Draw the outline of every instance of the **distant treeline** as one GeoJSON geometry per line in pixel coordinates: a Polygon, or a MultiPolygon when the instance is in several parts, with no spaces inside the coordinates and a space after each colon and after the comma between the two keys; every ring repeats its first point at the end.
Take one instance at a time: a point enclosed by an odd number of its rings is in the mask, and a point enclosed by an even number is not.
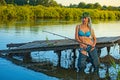
{"type": "Polygon", "coordinates": [[[56,1],[52,0],[0,0],[0,5],[3,5],[10,4],[22,6],[27,5],[35,6],[38,5],[42,5],[47,7],[52,6],[59,6],[59,5],[56,1]]]}
{"type": "Polygon", "coordinates": [[[87,9],[71,8],[66,8],[62,7],[64,8],[58,7],[45,7],[40,5],[36,6],[28,6],[30,5],[22,6],[7,5],[5,6],[0,6],[0,18],[3,19],[15,19],[19,20],[24,19],[39,19],[37,18],[44,19],[76,19],[74,20],[79,19],[81,18],[81,14],[85,11],[89,12],[92,18],[95,19],[120,19],[120,11],[113,11],[105,10],[91,9],[87,9]]]}
{"type": "Polygon", "coordinates": [[[93,3],[95,4],[90,3],[86,4],[85,2],[81,2],[77,5],[75,4],[71,4],[67,7],[73,8],[77,8],[88,9],[95,9],[104,10],[108,10],[117,11],[115,10],[120,11],[120,6],[116,7],[112,6],[108,6],[104,5],[102,6],[98,3],[93,3]]]}

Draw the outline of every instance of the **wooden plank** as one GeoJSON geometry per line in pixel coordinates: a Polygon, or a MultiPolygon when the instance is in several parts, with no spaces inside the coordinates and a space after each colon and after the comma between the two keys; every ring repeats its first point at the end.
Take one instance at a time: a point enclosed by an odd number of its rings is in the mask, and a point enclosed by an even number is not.
{"type": "MultiPolygon", "coordinates": [[[[8,50],[1,50],[0,53],[22,53],[26,52],[39,51],[55,50],[61,50],[70,49],[74,49],[79,48],[79,43],[75,42],[76,41],[65,39],[61,39],[63,40],[51,40],[39,41],[35,41],[26,43],[25,42],[23,46],[21,42],[21,44],[20,43],[17,45],[16,43],[15,45],[13,43],[11,44],[15,46],[16,45],[18,46],[18,45],[22,45],[16,48],[8,50]]],[[[112,46],[113,44],[114,43],[118,41],[120,42],[120,36],[116,37],[105,37],[97,38],[97,48],[108,47],[112,46]]],[[[10,45],[9,46],[10,48],[10,45]]]]}
{"type": "Polygon", "coordinates": [[[0,50],[0,53],[23,53],[37,51],[43,51],[56,50],[61,50],[70,49],[79,48],[79,46],[71,45],[67,46],[69,45],[65,46],[50,46],[38,47],[28,48],[16,49],[18,48],[14,49],[10,49],[4,50],[0,50]]]}
{"type": "Polygon", "coordinates": [[[97,38],[97,43],[109,43],[118,42],[116,41],[120,40],[120,36],[116,36],[118,37],[103,37],[97,38]]]}
{"type": "MultiPolygon", "coordinates": [[[[69,44],[78,44],[77,42],[74,41],[74,38],[73,41],[67,39],[63,39],[63,40],[43,40],[43,41],[33,41],[33,42],[28,42],[28,43],[11,43],[11,44],[7,44],[7,47],[18,47],[26,44],[39,42],[38,43],[45,43],[49,45],[53,45],[53,44],[56,44],[57,45],[57,44],[62,44],[58,42],[61,42],[61,41],[65,43],[68,43],[69,42],[69,44]],[[56,43],[58,43],[56,44],[56,43]]],[[[101,44],[101,43],[114,43],[114,42],[119,42],[120,39],[120,36],[117,36],[117,37],[100,37],[100,38],[97,38],[97,44],[101,44]]]]}

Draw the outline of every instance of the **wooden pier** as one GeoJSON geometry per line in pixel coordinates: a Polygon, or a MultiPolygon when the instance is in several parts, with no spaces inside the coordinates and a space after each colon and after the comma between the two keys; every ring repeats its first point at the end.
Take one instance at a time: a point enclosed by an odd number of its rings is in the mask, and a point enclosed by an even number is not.
{"type": "MultiPolygon", "coordinates": [[[[48,40],[36,41],[24,43],[12,43],[5,45],[9,48],[5,50],[0,50],[0,53],[6,53],[10,55],[12,57],[13,54],[19,54],[23,53],[25,57],[24,59],[26,63],[27,61],[25,60],[28,60],[28,55],[30,60],[30,53],[34,51],[47,51],[51,50],[55,51],[58,55],[59,60],[58,61],[58,66],[60,66],[60,64],[61,58],[60,60],[61,55],[61,51],[63,50],[72,49],[74,54],[75,55],[73,57],[75,62],[76,56],[75,52],[78,47],[79,49],[79,43],[74,41],[75,40],[62,39],[60,40],[48,40]]],[[[104,47],[107,47],[108,51],[110,51],[110,47],[114,45],[116,43],[120,44],[120,36],[116,36],[118,37],[103,37],[97,38],[97,42],[96,46],[98,50],[99,54],[100,53],[100,49],[104,47]]],[[[75,66],[75,63],[74,64],[75,66]]]]}

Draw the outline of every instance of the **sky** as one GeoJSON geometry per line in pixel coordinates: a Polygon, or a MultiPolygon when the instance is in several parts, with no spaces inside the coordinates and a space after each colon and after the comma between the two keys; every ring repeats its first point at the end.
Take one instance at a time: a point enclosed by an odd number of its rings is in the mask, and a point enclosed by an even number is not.
{"type": "Polygon", "coordinates": [[[69,4],[79,4],[81,2],[85,2],[86,4],[90,3],[94,3],[93,4],[97,2],[101,5],[104,6],[102,5],[111,6],[118,6],[116,7],[120,6],[120,0],[55,0],[59,5],[59,3],[63,5],[69,6],[69,4]]]}

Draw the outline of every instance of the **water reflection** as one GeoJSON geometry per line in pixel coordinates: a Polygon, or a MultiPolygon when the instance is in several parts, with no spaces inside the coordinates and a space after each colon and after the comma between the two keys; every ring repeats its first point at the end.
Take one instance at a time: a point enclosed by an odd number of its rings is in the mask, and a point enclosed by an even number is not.
{"type": "MultiPolygon", "coordinates": [[[[119,64],[112,64],[112,61],[111,64],[107,64],[110,63],[110,61],[107,63],[101,62],[99,69],[99,71],[98,72],[94,72],[92,66],[91,68],[91,63],[87,63],[86,68],[84,71],[84,73],[82,72],[77,72],[77,70],[71,69],[73,67],[71,67],[73,59],[73,57],[72,59],[73,54],[72,50],[64,50],[63,52],[62,50],[61,63],[61,67],[63,68],[58,68],[51,72],[45,72],[45,73],[53,76],[53,75],[61,79],[62,77],[62,80],[92,80],[105,79],[109,80],[107,79],[115,80],[117,79],[120,68],[119,64]],[[57,74],[54,74],[55,73],[57,74]]],[[[58,62],[57,64],[58,60],[57,62],[58,59],[56,53],[53,52],[53,51],[50,51],[46,52],[41,53],[43,52],[36,53],[38,54],[36,55],[35,51],[34,53],[33,51],[32,56],[33,60],[37,59],[38,60],[37,56],[38,57],[39,57],[39,60],[41,60],[45,59],[53,63],[54,64],[56,64],[53,66],[57,66],[58,62]],[[52,54],[54,56],[50,57],[52,56],[48,56],[52,54]]],[[[119,56],[119,60],[120,59],[120,55],[118,51],[119,51],[119,45],[117,44],[113,46],[112,46],[110,50],[111,55],[110,53],[110,55],[115,58],[116,55],[119,56]]],[[[106,47],[102,49],[101,48],[101,53],[100,57],[103,58],[108,55],[104,54],[107,52],[108,54],[106,47]]],[[[76,49],[76,54],[78,57],[78,52],[76,49]]],[[[76,59],[76,63],[77,65],[77,61],[76,59]]],[[[76,66],[75,66],[76,68],[78,67],[76,66]]],[[[118,57],[117,58],[118,60],[118,57]]]]}

